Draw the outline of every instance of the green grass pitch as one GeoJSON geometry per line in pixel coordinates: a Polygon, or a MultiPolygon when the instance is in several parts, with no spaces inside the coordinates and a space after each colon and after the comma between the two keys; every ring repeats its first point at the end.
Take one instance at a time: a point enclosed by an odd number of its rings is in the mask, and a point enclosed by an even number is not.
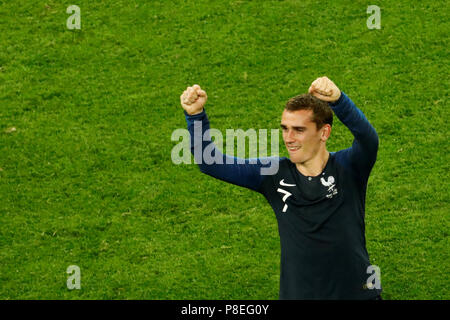
{"type": "MultiPolygon", "coordinates": [[[[369,181],[366,208],[366,240],[371,262],[380,268],[384,299],[449,299],[449,131],[449,23],[447,1],[296,1],[124,1],[1,1],[0,11],[0,299],[278,299],[280,251],[275,214],[261,195],[202,175],[195,165],[176,165],[171,162],[172,131],[186,126],[178,97],[188,85],[199,84],[208,92],[207,110],[212,126],[224,132],[228,129],[278,129],[282,110],[289,97],[306,92],[313,79],[326,74],[362,109],[381,137],[378,158],[369,181]],[[81,10],[81,30],[68,30],[66,8],[75,3],[81,10]],[[81,290],[68,290],[66,268],[75,264],[81,269],[81,290]],[[381,8],[381,29],[367,29],[367,6],[374,4],[381,8]]],[[[353,136],[337,120],[327,147],[332,152],[350,146],[353,136]]],[[[280,156],[288,156],[280,138],[280,156]]]]}

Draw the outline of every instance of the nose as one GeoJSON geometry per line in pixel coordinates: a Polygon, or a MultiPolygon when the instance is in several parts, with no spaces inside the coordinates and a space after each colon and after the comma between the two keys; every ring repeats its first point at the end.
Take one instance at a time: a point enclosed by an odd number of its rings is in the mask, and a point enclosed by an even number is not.
{"type": "Polygon", "coordinates": [[[285,142],[294,142],[294,131],[292,130],[288,130],[285,134],[285,142]]]}

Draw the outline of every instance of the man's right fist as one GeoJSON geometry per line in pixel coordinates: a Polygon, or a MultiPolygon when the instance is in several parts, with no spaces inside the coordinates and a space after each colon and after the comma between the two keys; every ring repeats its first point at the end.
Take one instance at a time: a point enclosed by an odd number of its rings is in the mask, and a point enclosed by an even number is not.
{"type": "Polygon", "coordinates": [[[201,113],[205,104],[207,100],[207,96],[205,91],[201,89],[199,85],[195,84],[195,85],[191,87],[187,87],[187,88],[180,97],[181,104],[184,110],[190,115],[201,113]]]}

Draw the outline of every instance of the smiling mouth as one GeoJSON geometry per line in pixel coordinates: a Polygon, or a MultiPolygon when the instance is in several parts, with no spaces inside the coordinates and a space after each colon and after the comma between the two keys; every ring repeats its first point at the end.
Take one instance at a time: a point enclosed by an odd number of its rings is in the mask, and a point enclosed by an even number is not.
{"type": "Polygon", "coordinates": [[[294,152],[300,149],[300,146],[287,146],[288,151],[293,152],[294,152]]]}

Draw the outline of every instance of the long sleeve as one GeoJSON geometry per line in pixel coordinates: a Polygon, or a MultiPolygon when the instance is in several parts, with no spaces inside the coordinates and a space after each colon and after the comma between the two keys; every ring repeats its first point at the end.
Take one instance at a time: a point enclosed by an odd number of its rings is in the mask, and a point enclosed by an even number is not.
{"type": "Polygon", "coordinates": [[[210,127],[208,118],[204,109],[203,112],[195,115],[189,115],[184,111],[191,140],[191,152],[194,156],[195,161],[198,165],[201,171],[206,174],[218,179],[259,192],[260,187],[264,176],[262,173],[263,168],[267,168],[274,164],[279,159],[277,157],[250,159],[243,159],[226,155],[221,152],[214,144],[211,140],[209,131],[210,127]]]}
{"type": "Polygon", "coordinates": [[[371,170],[375,163],[379,144],[379,139],[376,131],[364,115],[344,92],[341,92],[340,98],[335,102],[330,104],[330,106],[340,121],[350,130],[354,137],[354,140],[351,148],[346,149],[345,155],[352,168],[355,169],[359,176],[367,180],[371,170]]]}

